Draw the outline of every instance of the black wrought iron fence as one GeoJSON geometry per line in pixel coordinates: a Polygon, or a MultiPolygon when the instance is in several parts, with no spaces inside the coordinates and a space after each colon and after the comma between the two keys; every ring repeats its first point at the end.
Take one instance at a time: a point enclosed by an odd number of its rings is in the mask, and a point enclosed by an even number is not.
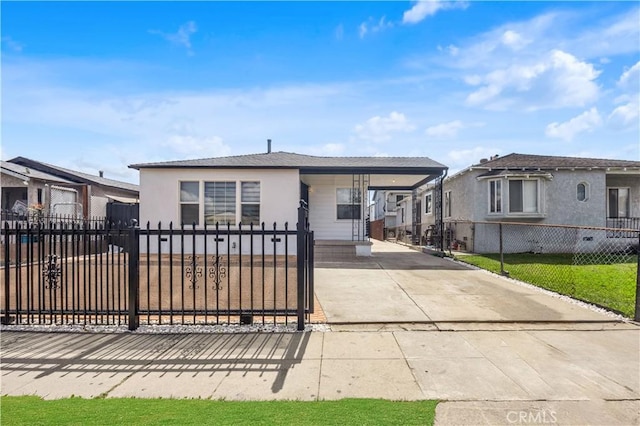
{"type": "Polygon", "coordinates": [[[4,323],[33,324],[77,324],[128,325],[131,330],[142,324],[183,324],[282,323],[297,322],[298,329],[304,329],[305,318],[313,311],[313,233],[309,230],[306,207],[300,206],[297,229],[273,226],[212,226],[200,228],[185,225],[178,227],[146,224],[143,228],[101,223],[24,224],[20,222],[6,222],[2,232],[2,317],[4,323]]]}

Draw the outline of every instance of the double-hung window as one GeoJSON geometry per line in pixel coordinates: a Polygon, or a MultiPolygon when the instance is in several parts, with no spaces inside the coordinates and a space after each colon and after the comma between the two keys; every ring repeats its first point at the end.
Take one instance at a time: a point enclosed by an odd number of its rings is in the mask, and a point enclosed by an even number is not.
{"type": "Polygon", "coordinates": [[[260,182],[241,182],[241,224],[246,225],[251,224],[258,225],[260,222],[260,182]]]}
{"type": "Polygon", "coordinates": [[[204,208],[205,222],[209,225],[214,225],[217,223],[220,225],[236,225],[236,181],[221,181],[219,182],[204,182],[204,208]]]}
{"type": "Polygon", "coordinates": [[[337,212],[337,219],[361,219],[361,193],[359,188],[337,188],[336,192],[337,212]]]}
{"type": "Polygon", "coordinates": [[[608,188],[608,218],[626,218],[630,216],[630,197],[629,188],[608,188]]]}
{"type": "Polygon", "coordinates": [[[514,179],[509,181],[509,213],[539,213],[539,180],[535,179],[514,179]]]}
{"type": "Polygon", "coordinates": [[[502,213],[502,180],[497,179],[489,181],[489,213],[502,213]]]}
{"type": "Polygon", "coordinates": [[[180,183],[180,219],[181,223],[186,225],[199,224],[200,208],[200,195],[199,191],[200,187],[199,182],[195,181],[184,181],[180,183]]]}
{"type": "Polygon", "coordinates": [[[425,199],[425,214],[429,215],[432,214],[433,210],[433,194],[434,193],[430,192],[426,194],[425,199]]]}

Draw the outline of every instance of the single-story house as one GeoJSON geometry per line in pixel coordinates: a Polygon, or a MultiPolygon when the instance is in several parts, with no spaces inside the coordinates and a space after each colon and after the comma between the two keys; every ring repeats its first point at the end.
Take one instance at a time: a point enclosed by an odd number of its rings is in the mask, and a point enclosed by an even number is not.
{"type": "MultiPolygon", "coordinates": [[[[443,186],[443,222],[513,222],[552,225],[566,225],[588,227],[640,229],[640,161],[533,155],[513,153],[502,157],[495,156],[490,159],[485,159],[445,179],[443,186]]],[[[477,252],[496,251],[496,247],[483,245],[490,238],[483,238],[476,232],[475,239],[471,227],[456,227],[455,240],[473,242],[473,250],[477,252]]],[[[434,199],[434,187],[427,185],[420,195],[424,207],[421,211],[420,222],[427,225],[435,223],[431,199],[434,199]]]]}
{"type": "Polygon", "coordinates": [[[288,222],[290,229],[295,229],[298,208],[302,200],[308,207],[308,220],[315,235],[317,251],[323,245],[334,251],[337,245],[356,255],[369,255],[371,251],[367,233],[367,222],[369,211],[368,191],[381,190],[410,191],[443,175],[447,167],[426,157],[323,157],[284,152],[271,152],[270,147],[266,153],[203,159],[140,164],[129,166],[140,171],[140,223],[163,224],[193,224],[197,227],[221,225],[234,227],[265,223],[269,228],[275,223],[281,228],[288,222]]]}
{"type": "Polygon", "coordinates": [[[93,175],[68,169],[22,157],[17,157],[2,163],[2,212],[22,213],[25,207],[33,211],[35,207],[46,216],[65,216],[86,219],[107,217],[107,205],[132,207],[133,219],[136,215],[139,196],[139,185],[106,178],[100,170],[97,175],[93,175]]]}

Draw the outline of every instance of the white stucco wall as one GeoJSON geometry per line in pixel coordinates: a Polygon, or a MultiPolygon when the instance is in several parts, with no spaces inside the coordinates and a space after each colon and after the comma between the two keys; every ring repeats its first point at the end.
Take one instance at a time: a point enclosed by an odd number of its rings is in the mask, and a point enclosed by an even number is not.
{"type": "MultiPolygon", "coordinates": [[[[289,223],[289,229],[295,229],[300,196],[300,181],[298,171],[289,169],[279,170],[255,170],[231,169],[227,170],[213,169],[179,169],[140,169],[140,225],[145,227],[148,220],[154,228],[161,221],[164,228],[172,221],[175,227],[180,225],[180,204],[179,197],[181,181],[200,181],[201,200],[203,200],[203,182],[214,181],[260,181],[260,219],[269,229],[276,222],[279,229],[283,229],[285,222],[289,223]]],[[[200,224],[204,223],[204,209],[200,207],[200,224]]]]}

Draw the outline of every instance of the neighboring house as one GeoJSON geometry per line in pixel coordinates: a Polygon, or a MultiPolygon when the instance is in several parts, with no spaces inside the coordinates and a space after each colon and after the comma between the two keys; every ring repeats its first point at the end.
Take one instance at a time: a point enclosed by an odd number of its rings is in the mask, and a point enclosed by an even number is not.
{"type": "Polygon", "coordinates": [[[380,220],[384,219],[384,224],[385,228],[389,228],[397,226],[397,218],[396,220],[398,203],[407,197],[411,197],[411,191],[374,191],[373,198],[375,205],[375,214],[372,220],[380,220]]]}
{"type": "Polygon", "coordinates": [[[140,171],[140,214],[142,223],[189,224],[213,226],[217,223],[232,226],[266,223],[269,228],[276,222],[281,228],[286,221],[291,229],[295,229],[298,208],[301,200],[308,204],[308,219],[318,245],[338,245],[351,247],[355,255],[370,255],[366,222],[369,206],[368,191],[409,191],[442,175],[447,167],[428,158],[382,157],[319,157],[283,152],[271,152],[269,148],[268,153],[204,159],[130,165],[140,171]]]}
{"type": "MultiPolygon", "coordinates": [[[[484,160],[445,179],[443,186],[443,222],[465,221],[478,222],[493,221],[597,227],[608,227],[640,229],[640,161],[615,160],[518,154],[514,153],[501,157],[495,156],[488,160],[484,160]]],[[[433,216],[429,211],[428,197],[434,197],[432,187],[419,194],[424,206],[421,221],[427,224],[435,223],[433,216]]],[[[473,251],[495,251],[495,247],[482,246],[488,239],[475,234],[473,251]]],[[[469,226],[466,231],[458,231],[454,238],[466,241],[472,239],[471,230],[469,226]]]]}
{"type": "Polygon", "coordinates": [[[22,157],[17,157],[6,162],[2,161],[2,211],[12,211],[18,199],[29,208],[33,209],[37,206],[44,215],[59,216],[69,216],[86,219],[97,217],[103,218],[107,216],[107,206],[123,206],[132,207],[123,217],[136,214],[139,192],[138,185],[105,178],[102,172],[95,175],[79,172],[22,157]]]}
{"type": "Polygon", "coordinates": [[[1,207],[3,215],[3,219],[14,217],[25,217],[31,213],[43,210],[47,200],[47,196],[53,188],[54,192],[58,188],[66,188],[70,185],[73,185],[73,182],[53,175],[5,161],[0,161],[1,197],[1,207]]]}

